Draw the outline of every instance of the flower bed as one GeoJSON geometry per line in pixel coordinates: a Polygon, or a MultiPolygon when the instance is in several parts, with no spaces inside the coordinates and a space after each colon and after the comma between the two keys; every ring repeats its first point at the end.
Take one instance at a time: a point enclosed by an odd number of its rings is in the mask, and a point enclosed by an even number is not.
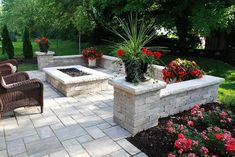
{"type": "Polygon", "coordinates": [[[158,126],[142,132],[138,134],[134,137],[127,139],[131,142],[144,152],[151,157],[161,157],[165,156],[172,157],[178,156],[187,157],[205,156],[212,157],[231,157],[235,155],[235,117],[234,113],[228,110],[222,108],[222,106],[216,103],[212,104],[208,104],[201,107],[196,105],[190,110],[177,115],[162,119],[160,121],[158,126]]]}

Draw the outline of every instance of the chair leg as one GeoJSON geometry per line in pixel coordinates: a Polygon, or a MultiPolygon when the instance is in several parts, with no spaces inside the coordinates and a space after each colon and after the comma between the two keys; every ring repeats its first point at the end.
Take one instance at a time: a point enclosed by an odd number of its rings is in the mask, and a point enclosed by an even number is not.
{"type": "Polygon", "coordinates": [[[41,110],[41,113],[43,113],[43,106],[40,106],[41,110]]]}

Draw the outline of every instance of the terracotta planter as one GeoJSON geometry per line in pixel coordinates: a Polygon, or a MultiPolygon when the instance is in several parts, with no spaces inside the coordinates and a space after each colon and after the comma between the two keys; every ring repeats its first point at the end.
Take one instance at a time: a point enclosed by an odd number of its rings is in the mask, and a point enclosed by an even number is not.
{"type": "Polygon", "coordinates": [[[88,66],[91,67],[96,67],[96,59],[89,59],[88,57],[88,66]]]}

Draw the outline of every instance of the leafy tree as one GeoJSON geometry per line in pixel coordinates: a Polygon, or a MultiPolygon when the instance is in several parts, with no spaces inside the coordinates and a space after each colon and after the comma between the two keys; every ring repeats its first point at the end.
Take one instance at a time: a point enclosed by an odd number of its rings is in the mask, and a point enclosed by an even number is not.
{"type": "Polygon", "coordinates": [[[235,6],[234,0],[225,1],[211,0],[196,0],[198,1],[192,0],[181,0],[180,2],[173,0],[155,0],[156,12],[155,10],[156,16],[163,25],[169,27],[167,28],[175,29],[179,39],[178,46],[181,49],[186,51],[189,46],[189,42],[193,34],[197,33],[203,36],[208,36],[216,29],[227,29],[229,25],[229,21],[234,20],[234,4],[235,6]]]}
{"type": "Polygon", "coordinates": [[[27,27],[25,27],[23,38],[23,54],[26,59],[30,59],[33,58],[33,52],[32,45],[30,39],[29,31],[27,27]]]}
{"type": "Polygon", "coordinates": [[[73,21],[76,28],[79,32],[79,51],[81,54],[81,34],[90,32],[94,29],[95,23],[93,21],[89,20],[89,18],[86,11],[83,6],[78,6],[74,16],[74,21],[73,21]]]}
{"type": "Polygon", "coordinates": [[[14,56],[14,48],[12,42],[10,38],[9,33],[7,26],[8,25],[4,25],[2,32],[2,39],[3,37],[2,42],[3,53],[7,53],[8,56],[11,60],[14,56]]]}

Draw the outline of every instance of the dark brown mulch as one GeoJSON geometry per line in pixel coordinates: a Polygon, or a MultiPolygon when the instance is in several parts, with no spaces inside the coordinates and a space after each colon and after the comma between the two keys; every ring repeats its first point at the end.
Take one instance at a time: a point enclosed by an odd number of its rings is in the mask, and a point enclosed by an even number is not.
{"type": "MultiPolygon", "coordinates": [[[[136,135],[133,137],[127,138],[128,142],[129,141],[138,148],[150,157],[167,157],[168,153],[169,153],[172,151],[173,151],[172,143],[167,143],[165,142],[170,140],[163,140],[167,138],[168,138],[166,133],[165,126],[166,123],[169,119],[169,117],[165,118],[163,118],[159,120],[159,122],[158,126],[157,126],[141,132],[136,135]]],[[[211,104],[201,105],[207,110],[211,110],[217,107],[223,108],[221,104],[215,103],[209,103],[211,104]]],[[[190,111],[184,111],[184,112],[174,115],[174,117],[180,117],[184,115],[190,111]]]]}

